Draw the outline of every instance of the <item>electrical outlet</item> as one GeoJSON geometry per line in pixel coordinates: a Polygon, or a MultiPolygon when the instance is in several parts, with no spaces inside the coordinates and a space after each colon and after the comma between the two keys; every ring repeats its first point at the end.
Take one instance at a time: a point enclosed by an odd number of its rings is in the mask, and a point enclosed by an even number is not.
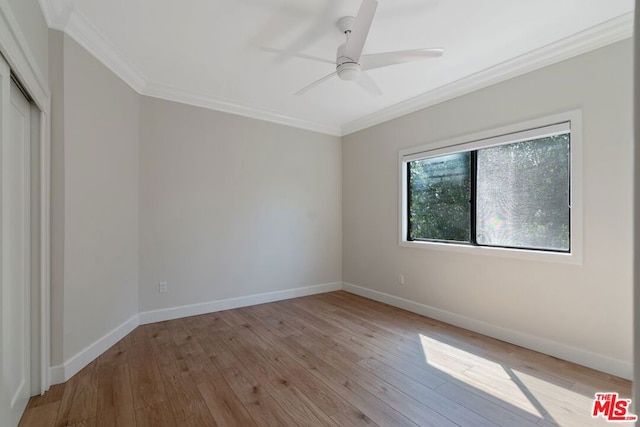
{"type": "Polygon", "coordinates": [[[167,292],[168,288],[168,286],[167,282],[160,282],[159,285],[159,292],[162,293],[167,292]]]}
{"type": "Polygon", "coordinates": [[[399,274],[399,280],[398,280],[400,285],[404,285],[405,283],[405,279],[403,274],[399,274]]]}

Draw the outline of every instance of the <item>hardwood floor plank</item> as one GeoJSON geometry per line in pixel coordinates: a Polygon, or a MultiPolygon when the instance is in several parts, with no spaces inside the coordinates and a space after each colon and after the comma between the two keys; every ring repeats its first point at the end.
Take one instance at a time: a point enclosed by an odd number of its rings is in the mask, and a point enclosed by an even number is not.
{"type": "MultiPolygon", "coordinates": [[[[316,306],[316,308],[321,309],[332,315],[332,318],[336,318],[347,322],[355,327],[357,331],[362,333],[371,338],[377,338],[382,341],[384,340],[409,354],[419,357],[423,357],[424,353],[421,343],[415,334],[407,336],[395,332],[386,328],[378,326],[375,322],[369,321],[369,317],[365,317],[357,313],[351,306],[349,309],[337,308],[332,303],[334,300],[330,298],[323,298],[322,295],[317,295],[315,299],[309,302],[316,306]]],[[[297,304],[304,304],[304,301],[298,301],[297,304]]]]}
{"type": "Polygon", "coordinates": [[[167,397],[168,402],[171,406],[176,422],[180,425],[200,426],[204,427],[217,425],[204,400],[201,395],[197,385],[192,379],[188,371],[182,371],[178,368],[176,363],[163,366],[160,371],[167,397]]]}
{"type": "Polygon", "coordinates": [[[194,382],[196,385],[205,382],[215,381],[222,377],[221,374],[211,360],[208,355],[204,354],[201,355],[191,356],[183,360],[185,366],[190,378],[190,381],[194,382]]]}
{"type": "Polygon", "coordinates": [[[263,426],[293,426],[298,425],[290,415],[286,413],[278,403],[262,385],[251,375],[247,372],[247,368],[240,362],[226,346],[223,341],[224,337],[218,336],[219,344],[213,348],[214,353],[211,357],[211,359],[252,417],[256,424],[263,426]]]}
{"type": "Polygon", "coordinates": [[[127,359],[130,369],[130,376],[134,407],[136,409],[151,406],[167,400],[166,394],[160,373],[157,365],[155,356],[149,341],[141,339],[130,347],[127,353],[127,359]]]}
{"type": "Polygon", "coordinates": [[[175,346],[178,350],[180,355],[184,358],[196,355],[205,354],[204,350],[196,338],[195,340],[192,332],[188,327],[185,319],[177,319],[174,321],[168,323],[167,327],[172,338],[175,346]]]}
{"type": "Polygon", "coordinates": [[[200,382],[197,386],[210,412],[214,418],[218,426],[245,426],[249,427],[257,425],[256,424],[238,397],[233,391],[224,378],[220,377],[215,380],[200,382]]]}
{"type": "Polygon", "coordinates": [[[375,422],[359,410],[353,410],[349,409],[332,415],[332,419],[340,426],[379,426],[375,422]]]}
{"type": "Polygon", "coordinates": [[[159,324],[149,325],[151,327],[147,329],[147,338],[152,349],[154,356],[159,368],[174,363],[180,356],[179,351],[174,342],[170,332],[165,323],[157,323],[159,324]]]}
{"type": "MultiPolygon", "coordinates": [[[[359,411],[339,396],[334,393],[328,386],[314,376],[307,370],[290,357],[287,353],[281,350],[274,341],[269,340],[261,327],[261,320],[255,317],[249,311],[243,311],[249,322],[251,328],[247,329],[251,331],[252,335],[249,339],[249,344],[275,367],[281,372],[285,372],[295,379],[295,386],[299,389],[325,413],[330,416],[342,412],[346,412],[350,413],[359,411]]],[[[276,339],[281,337],[277,335],[276,339]]]]}
{"type": "Polygon", "coordinates": [[[117,343],[111,347],[96,360],[98,370],[99,369],[106,368],[110,368],[121,365],[122,361],[119,359],[126,358],[128,347],[123,346],[119,343],[117,343]]]}
{"type": "Polygon", "coordinates": [[[239,360],[249,371],[269,392],[280,404],[285,411],[300,425],[323,425],[336,426],[332,420],[297,388],[297,381],[287,373],[279,371],[271,365],[268,359],[264,358],[260,351],[256,351],[251,344],[254,339],[253,333],[246,328],[246,322],[234,330],[237,335],[227,339],[226,344],[239,360]]]}
{"type": "Polygon", "coordinates": [[[181,427],[176,421],[172,410],[170,406],[167,402],[159,402],[151,405],[142,407],[135,410],[136,422],[136,427],[181,427]]]}
{"type": "Polygon", "coordinates": [[[70,378],[65,384],[63,395],[60,401],[55,424],[58,427],[63,426],[68,423],[69,412],[74,401],[75,392],[79,381],[79,376],[82,372],[82,371],[70,378]]]}
{"type": "MultiPolygon", "coordinates": [[[[385,381],[374,375],[356,363],[350,362],[332,349],[319,345],[315,340],[304,337],[292,337],[303,347],[317,354],[323,354],[323,360],[344,374],[348,378],[379,399],[387,404],[418,425],[425,426],[451,426],[455,424],[442,414],[414,399],[412,395],[404,393],[387,381],[385,381]]],[[[477,416],[473,425],[482,426],[487,426],[486,420],[477,416]]],[[[386,379],[393,379],[391,376],[386,379]]]]}
{"type": "Polygon", "coordinates": [[[43,395],[38,395],[31,398],[28,403],[27,408],[28,409],[34,408],[38,406],[57,402],[59,404],[63,397],[66,384],[64,383],[51,386],[49,390],[43,395]]]}
{"type": "MultiPolygon", "coordinates": [[[[423,359],[418,359],[412,356],[408,357],[389,348],[380,343],[376,344],[364,339],[342,330],[340,332],[332,334],[325,334],[325,337],[330,337],[337,344],[337,348],[341,346],[358,355],[362,358],[373,357],[386,363],[392,365],[397,369],[411,376],[429,387],[434,388],[442,384],[448,378],[440,371],[425,363],[423,359]]],[[[317,319],[319,319],[316,314],[309,314],[305,316],[306,323],[311,326],[311,329],[317,329],[320,333],[324,328],[318,324],[317,319]]],[[[311,330],[307,330],[307,335],[311,335],[316,339],[320,340],[321,338],[311,330]]],[[[292,312],[297,313],[294,309],[292,312]]]]}
{"type": "Polygon", "coordinates": [[[44,427],[51,427],[55,426],[55,422],[60,404],[59,400],[47,403],[44,403],[27,408],[20,421],[19,426],[44,427]]]}
{"type": "Polygon", "coordinates": [[[135,414],[132,395],[128,364],[121,364],[116,363],[108,365],[99,365],[98,369],[97,418],[97,425],[101,427],[122,426],[135,424],[135,414]]]}
{"type": "Polygon", "coordinates": [[[301,362],[320,379],[346,400],[361,410],[361,412],[378,424],[383,425],[406,426],[415,426],[417,425],[393,408],[362,387],[357,382],[351,381],[349,377],[325,362],[296,342],[292,337],[280,339],[279,343],[282,347],[287,348],[296,359],[301,362]]]}
{"type": "Polygon", "coordinates": [[[437,389],[438,393],[454,401],[500,426],[508,427],[513,426],[532,427],[537,425],[542,418],[528,412],[522,411],[518,411],[513,407],[505,408],[502,401],[493,402],[481,394],[477,394],[458,384],[451,382],[447,382],[437,389]]]}
{"type": "Polygon", "coordinates": [[[368,375],[372,374],[404,393],[411,399],[415,400],[420,404],[426,406],[444,416],[459,425],[487,426],[494,425],[491,420],[464,405],[464,403],[448,397],[442,394],[438,391],[440,387],[434,390],[417,381],[410,377],[375,359],[365,359],[358,363],[366,370],[368,375]]]}
{"type": "Polygon", "coordinates": [[[78,421],[71,422],[67,424],[66,423],[66,427],[95,427],[97,422],[95,418],[90,418],[90,419],[78,421]]]}
{"type": "Polygon", "coordinates": [[[283,321],[282,317],[277,317],[270,314],[266,316],[262,315],[266,309],[265,307],[262,313],[256,310],[255,307],[246,307],[240,310],[246,320],[246,324],[251,325],[253,333],[263,340],[273,340],[299,334],[307,331],[300,329],[300,325],[290,325],[283,321]]]}
{"type": "MultiPolygon", "coordinates": [[[[468,331],[373,301],[368,301],[364,304],[356,304],[349,307],[354,311],[364,314],[370,322],[408,337],[419,335],[423,341],[423,347],[429,351],[430,359],[436,359],[440,369],[455,372],[462,372],[474,365],[478,359],[487,359],[499,363],[504,363],[522,371],[527,372],[567,388],[571,387],[579,378],[584,378],[588,384],[594,371],[568,362],[468,331]],[[552,370],[540,370],[537,366],[553,366],[552,370]],[[581,376],[576,369],[582,372],[581,376]]],[[[355,301],[361,301],[363,298],[344,292],[316,295],[322,299],[341,301],[351,304],[355,301]]],[[[605,382],[610,384],[622,379],[611,376],[605,382]]],[[[597,378],[604,378],[606,374],[598,373],[597,378]]]]}
{"type": "Polygon", "coordinates": [[[56,422],[56,426],[63,426],[81,424],[85,423],[95,418],[97,410],[97,384],[98,380],[97,361],[94,361],[78,373],[69,381],[73,383],[72,387],[67,387],[61,403],[56,422]]]}
{"type": "Polygon", "coordinates": [[[613,391],[629,399],[631,382],[354,295],[339,291],[140,326],[65,383],[53,387],[44,396],[32,397],[19,425],[23,427],[42,426],[267,426],[451,426],[605,426],[607,421],[590,417],[594,392],[613,391]]]}

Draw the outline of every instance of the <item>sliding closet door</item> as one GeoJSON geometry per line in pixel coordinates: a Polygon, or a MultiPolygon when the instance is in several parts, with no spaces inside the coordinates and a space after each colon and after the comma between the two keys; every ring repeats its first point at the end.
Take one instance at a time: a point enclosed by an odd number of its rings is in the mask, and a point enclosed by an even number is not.
{"type": "Polygon", "coordinates": [[[16,84],[11,81],[7,64],[3,62],[0,66],[1,101],[0,118],[0,132],[2,147],[2,193],[1,215],[2,261],[0,266],[2,271],[1,314],[2,335],[1,346],[2,378],[2,402],[0,418],[2,425],[12,426],[16,425],[29,399],[31,386],[30,373],[31,360],[30,349],[30,188],[30,152],[31,106],[16,84]]]}

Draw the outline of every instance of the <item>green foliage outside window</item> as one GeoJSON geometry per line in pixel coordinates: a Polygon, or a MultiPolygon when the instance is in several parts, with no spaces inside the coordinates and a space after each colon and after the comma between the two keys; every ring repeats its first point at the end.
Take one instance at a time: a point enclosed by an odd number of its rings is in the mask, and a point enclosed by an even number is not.
{"type": "Polygon", "coordinates": [[[470,237],[470,223],[469,219],[470,209],[470,153],[466,152],[410,162],[409,173],[410,202],[409,207],[409,240],[429,239],[434,240],[469,242],[470,237]]]}
{"type": "Polygon", "coordinates": [[[408,240],[427,240],[465,242],[482,245],[562,251],[570,251],[569,167],[570,163],[570,134],[553,136],[481,149],[475,152],[476,161],[470,151],[408,162],[408,213],[409,219],[408,240]],[[472,182],[476,188],[475,201],[471,196],[472,182]],[[475,178],[471,173],[474,160],[477,172],[475,178]]]}

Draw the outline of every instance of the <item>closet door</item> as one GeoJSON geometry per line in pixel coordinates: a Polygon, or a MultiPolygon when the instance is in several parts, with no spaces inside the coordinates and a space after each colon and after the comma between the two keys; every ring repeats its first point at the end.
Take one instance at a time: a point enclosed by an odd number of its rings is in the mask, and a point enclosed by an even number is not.
{"type": "Polygon", "coordinates": [[[30,368],[31,364],[30,345],[30,171],[30,125],[31,112],[29,103],[16,84],[11,81],[8,66],[4,61],[0,66],[1,103],[0,114],[0,132],[2,147],[2,193],[1,215],[2,261],[0,267],[2,274],[1,312],[2,338],[1,344],[2,380],[2,410],[7,414],[0,414],[0,419],[8,421],[7,426],[16,426],[30,397],[30,368]]]}

